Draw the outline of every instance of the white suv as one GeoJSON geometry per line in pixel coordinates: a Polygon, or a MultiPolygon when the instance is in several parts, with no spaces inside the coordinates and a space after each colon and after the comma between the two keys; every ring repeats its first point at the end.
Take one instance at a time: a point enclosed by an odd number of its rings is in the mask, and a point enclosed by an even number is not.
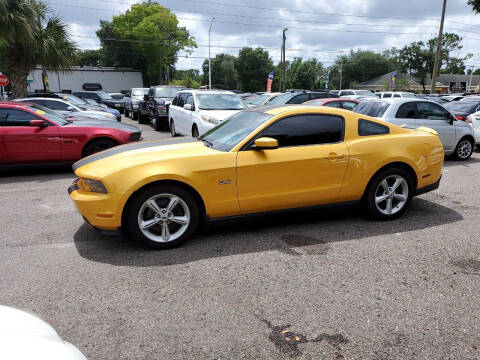
{"type": "Polygon", "coordinates": [[[206,90],[185,90],[177,93],[177,94],[169,108],[169,119],[170,131],[172,136],[181,135],[196,137],[200,136],[224,120],[237,113],[247,108],[246,104],[235,94],[228,91],[206,90]]]}

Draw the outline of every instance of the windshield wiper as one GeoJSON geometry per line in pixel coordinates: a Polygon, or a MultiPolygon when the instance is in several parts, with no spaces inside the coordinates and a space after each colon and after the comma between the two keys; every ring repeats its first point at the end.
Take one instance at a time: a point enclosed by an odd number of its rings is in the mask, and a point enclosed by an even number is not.
{"type": "Polygon", "coordinates": [[[208,140],[204,139],[201,139],[201,141],[205,143],[203,144],[208,147],[213,147],[213,143],[208,140]]]}

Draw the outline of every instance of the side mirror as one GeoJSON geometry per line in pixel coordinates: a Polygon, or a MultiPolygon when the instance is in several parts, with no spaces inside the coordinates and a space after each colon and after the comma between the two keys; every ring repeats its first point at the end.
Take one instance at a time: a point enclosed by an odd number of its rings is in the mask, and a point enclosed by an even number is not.
{"type": "Polygon", "coordinates": [[[76,110],[71,106],[69,106],[68,105],[67,110],[72,112],[76,110]]]}
{"type": "Polygon", "coordinates": [[[183,108],[186,110],[193,111],[193,106],[190,104],[184,104],[183,108]]]}
{"type": "Polygon", "coordinates": [[[34,119],[36,120],[31,120],[29,123],[30,126],[39,127],[43,128],[43,127],[47,126],[46,125],[44,120],[34,119]]]}
{"type": "Polygon", "coordinates": [[[144,101],[149,101],[149,96],[150,95],[146,94],[144,96],[144,101]]]}
{"type": "Polygon", "coordinates": [[[278,141],[275,139],[267,137],[262,137],[257,139],[256,139],[253,146],[252,147],[253,150],[266,150],[277,149],[279,146],[278,141]]]}

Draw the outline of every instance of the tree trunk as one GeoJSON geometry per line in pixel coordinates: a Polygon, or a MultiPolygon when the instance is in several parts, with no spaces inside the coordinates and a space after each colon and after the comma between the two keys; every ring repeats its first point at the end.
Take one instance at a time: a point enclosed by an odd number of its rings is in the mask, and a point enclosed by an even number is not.
{"type": "Polygon", "coordinates": [[[11,71],[9,75],[10,79],[10,83],[12,88],[12,97],[15,98],[27,97],[27,80],[29,69],[18,66],[10,66],[11,71]]]}

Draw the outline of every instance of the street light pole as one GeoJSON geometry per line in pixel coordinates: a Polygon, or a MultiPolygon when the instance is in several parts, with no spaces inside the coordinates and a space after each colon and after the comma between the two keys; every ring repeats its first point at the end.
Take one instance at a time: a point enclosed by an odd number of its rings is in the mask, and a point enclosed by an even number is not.
{"type": "Polygon", "coordinates": [[[211,31],[213,23],[215,19],[215,17],[213,17],[211,21],[210,27],[209,30],[209,46],[208,44],[209,50],[209,89],[213,88],[212,87],[211,78],[211,60],[210,49],[210,45],[211,31]]]}
{"type": "Polygon", "coordinates": [[[283,29],[283,44],[282,48],[283,54],[283,91],[287,90],[286,89],[286,48],[285,44],[286,40],[286,31],[288,31],[288,28],[284,28],[286,29],[283,29]]]}
{"type": "Polygon", "coordinates": [[[432,76],[430,92],[431,94],[435,93],[437,77],[437,72],[438,74],[440,63],[439,65],[440,60],[443,31],[446,7],[447,0],[443,0],[442,14],[441,19],[439,33],[437,41],[437,46],[433,72],[432,76]]]}

